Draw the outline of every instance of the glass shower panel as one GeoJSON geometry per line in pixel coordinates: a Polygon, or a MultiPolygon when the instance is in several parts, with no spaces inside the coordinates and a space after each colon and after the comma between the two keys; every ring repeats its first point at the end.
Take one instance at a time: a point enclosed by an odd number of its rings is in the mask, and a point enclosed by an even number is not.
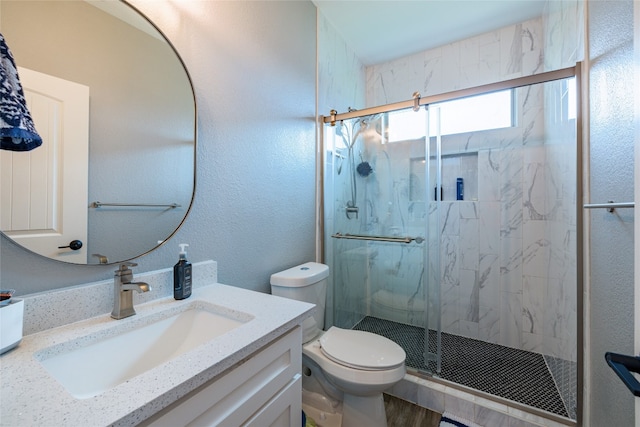
{"type": "Polygon", "coordinates": [[[504,92],[512,114],[511,126],[440,135],[440,123],[455,121],[473,122],[467,115],[435,103],[416,112],[409,109],[349,120],[325,129],[328,149],[325,192],[326,258],[332,269],[333,322],[336,326],[370,331],[393,339],[406,350],[408,368],[561,417],[577,419],[578,252],[578,150],[575,81],[568,78],[509,89],[504,92]]]}
{"type": "MultiPolygon", "coordinates": [[[[435,369],[443,379],[572,419],[576,418],[577,342],[577,265],[576,226],[577,150],[576,121],[570,89],[573,80],[567,79],[513,89],[514,121],[511,127],[431,137],[432,150],[440,150],[441,168],[430,169],[431,179],[439,182],[432,197],[440,197],[439,224],[429,228],[438,230],[440,245],[439,271],[441,336],[441,369],[435,369]]],[[[467,120],[467,116],[455,111],[439,120],[467,120]]],[[[429,107],[434,116],[437,105],[432,103],[429,107]]]]}
{"type": "Polygon", "coordinates": [[[438,277],[429,272],[428,253],[438,243],[437,239],[429,241],[428,227],[434,206],[430,198],[429,166],[426,141],[427,114],[423,108],[418,112],[410,109],[346,120],[325,129],[325,139],[331,152],[327,155],[332,161],[330,176],[327,182],[326,200],[331,200],[332,206],[325,206],[331,217],[327,218],[329,243],[325,249],[327,260],[331,260],[333,287],[333,324],[339,327],[365,330],[386,336],[401,345],[407,353],[407,366],[427,371],[427,360],[436,360],[435,349],[429,349],[427,336],[429,313],[433,303],[429,301],[427,282],[429,277],[438,277]]]}
{"type": "Polygon", "coordinates": [[[427,327],[425,331],[425,367],[421,369],[439,376],[441,371],[442,329],[442,318],[441,253],[442,249],[441,228],[441,209],[444,193],[442,175],[441,109],[437,106],[426,106],[428,113],[426,124],[426,133],[429,137],[427,147],[426,178],[427,192],[425,198],[428,202],[429,210],[427,222],[428,247],[425,263],[428,267],[427,285],[428,305],[427,327]]]}

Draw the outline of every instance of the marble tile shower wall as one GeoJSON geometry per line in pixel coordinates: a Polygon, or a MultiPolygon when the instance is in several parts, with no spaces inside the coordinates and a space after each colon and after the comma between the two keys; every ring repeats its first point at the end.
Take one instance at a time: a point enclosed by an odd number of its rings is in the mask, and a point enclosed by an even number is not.
{"type": "MultiPolygon", "coordinates": [[[[327,116],[332,108],[341,112],[346,111],[350,107],[358,109],[365,107],[365,67],[326,18],[319,11],[318,22],[318,62],[319,66],[318,111],[327,116]]],[[[335,198],[334,191],[333,172],[334,166],[346,169],[346,164],[344,158],[334,156],[326,135],[324,141],[327,155],[324,166],[325,170],[324,195],[325,202],[328,206],[324,211],[324,218],[325,224],[333,224],[335,215],[341,218],[344,212],[339,212],[329,207],[335,198]]],[[[333,295],[334,289],[333,280],[334,274],[330,274],[329,281],[325,321],[327,325],[338,324],[334,319],[333,295]]],[[[325,259],[334,271],[341,268],[333,263],[334,251],[331,236],[332,231],[331,227],[325,227],[325,259]]],[[[340,191],[336,190],[342,204],[345,199],[340,191]]],[[[330,127],[324,127],[323,132],[329,132],[334,129],[330,127]]],[[[346,175],[345,171],[337,179],[343,179],[346,175]]],[[[345,185],[343,182],[340,186],[335,185],[336,189],[345,185]]]]}
{"type": "Polygon", "coordinates": [[[319,68],[318,72],[321,77],[319,84],[318,103],[319,113],[323,115],[329,115],[331,108],[341,112],[347,111],[348,107],[360,109],[365,107],[365,67],[326,18],[320,13],[318,21],[319,28],[318,33],[318,64],[319,68]]]}
{"type": "Polygon", "coordinates": [[[418,90],[422,96],[432,95],[532,74],[543,69],[543,27],[541,19],[535,19],[433,49],[421,52],[396,60],[368,67],[366,71],[366,101],[368,107],[411,99],[413,93],[418,90]]]}
{"type": "MultiPolygon", "coordinates": [[[[442,202],[440,222],[440,278],[441,290],[442,327],[444,331],[575,361],[576,300],[575,286],[575,173],[574,146],[550,135],[545,123],[545,103],[555,102],[551,94],[540,87],[518,89],[518,127],[509,129],[448,137],[443,140],[444,154],[477,153],[477,200],[442,202]]],[[[540,18],[397,60],[367,68],[367,107],[408,99],[417,89],[425,96],[531,74],[543,70],[543,24],[540,18]]],[[[360,229],[345,232],[379,232],[383,234],[420,234],[424,229],[425,207],[411,201],[411,158],[419,158],[415,148],[404,148],[414,153],[393,152],[388,146],[383,152],[373,142],[364,140],[355,153],[363,152],[376,171],[361,188],[357,204],[364,207],[360,229]],[[404,176],[391,176],[388,182],[384,181],[386,169],[404,172],[404,176]]],[[[400,265],[418,266],[423,256],[421,251],[380,244],[368,244],[366,262],[370,270],[369,277],[358,277],[369,286],[358,287],[361,297],[367,295],[367,306],[359,309],[399,317],[393,320],[419,324],[420,271],[416,268],[400,269],[400,265]]],[[[345,283],[352,283],[353,268],[344,268],[345,283]]],[[[344,255],[337,264],[346,265],[348,256],[344,255]]]]}
{"type": "MultiPolygon", "coordinates": [[[[380,135],[370,129],[353,141],[352,155],[346,148],[339,149],[345,159],[334,158],[334,170],[331,182],[335,215],[332,230],[344,234],[361,234],[379,236],[425,236],[427,212],[423,196],[417,200],[412,198],[412,192],[424,194],[424,172],[421,179],[416,179],[415,172],[412,168],[413,159],[425,159],[424,144],[416,143],[380,145],[380,135]],[[369,162],[374,172],[365,178],[352,169],[362,161],[369,162]],[[349,203],[357,208],[357,213],[348,214],[345,208],[349,203]],[[355,159],[353,165],[350,160],[351,156],[355,159]],[[423,190],[415,189],[420,184],[423,190]]],[[[426,245],[331,239],[333,254],[332,264],[336,280],[334,286],[336,310],[334,324],[341,327],[352,327],[367,314],[424,327],[424,301],[422,283],[424,256],[423,251],[426,245]]],[[[341,144],[342,138],[336,137],[336,146],[341,144]]],[[[353,123],[345,123],[349,128],[353,123]]]]}

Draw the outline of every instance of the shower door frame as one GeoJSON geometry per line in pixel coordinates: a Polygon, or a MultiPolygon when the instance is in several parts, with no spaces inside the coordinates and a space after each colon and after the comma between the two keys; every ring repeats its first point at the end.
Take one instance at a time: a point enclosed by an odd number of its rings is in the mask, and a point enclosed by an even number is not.
{"type": "Polygon", "coordinates": [[[582,350],[584,341],[583,321],[584,311],[583,295],[584,243],[584,229],[583,170],[584,158],[583,139],[582,96],[583,86],[582,78],[583,70],[583,62],[577,62],[574,66],[454,91],[422,97],[416,93],[413,99],[359,110],[354,110],[342,113],[332,110],[328,116],[319,116],[319,122],[317,138],[320,155],[318,160],[317,177],[318,222],[316,239],[317,259],[324,263],[325,250],[324,245],[325,232],[324,215],[324,166],[327,162],[323,128],[325,124],[335,125],[337,121],[345,120],[403,109],[412,108],[417,109],[423,106],[427,108],[431,104],[460,99],[483,94],[572,78],[576,79],[576,217],[576,304],[577,323],[576,340],[577,356],[576,360],[577,370],[576,386],[577,402],[576,421],[578,426],[582,424],[583,391],[583,375],[584,359],[582,350]]]}

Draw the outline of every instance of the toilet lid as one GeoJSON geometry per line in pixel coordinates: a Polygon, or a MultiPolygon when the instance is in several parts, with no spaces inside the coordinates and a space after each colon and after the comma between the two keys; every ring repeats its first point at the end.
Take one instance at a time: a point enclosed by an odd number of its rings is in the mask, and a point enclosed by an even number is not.
{"type": "Polygon", "coordinates": [[[330,359],[340,364],[358,369],[369,370],[382,370],[394,368],[405,363],[406,354],[402,348],[394,342],[382,336],[367,332],[343,329],[332,327],[320,337],[321,351],[330,359]]]}

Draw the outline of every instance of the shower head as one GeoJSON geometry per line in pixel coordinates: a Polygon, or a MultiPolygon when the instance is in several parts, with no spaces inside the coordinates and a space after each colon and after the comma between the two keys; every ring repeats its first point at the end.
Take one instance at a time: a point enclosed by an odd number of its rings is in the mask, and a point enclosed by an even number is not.
{"type": "Polygon", "coordinates": [[[356,167],[357,171],[360,176],[365,177],[369,176],[373,171],[373,170],[369,163],[367,162],[362,162],[356,167]]]}
{"type": "Polygon", "coordinates": [[[374,171],[368,162],[364,161],[362,154],[360,151],[360,155],[361,163],[357,166],[356,170],[359,175],[363,177],[367,177],[374,171]]]}
{"type": "Polygon", "coordinates": [[[356,168],[357,173],[361,176],[364,177],[368,177],[373,171],[373,169],[369,163],[364,160],[362,153],[362,151],[359,152],[361,162],[356,168]]]}

